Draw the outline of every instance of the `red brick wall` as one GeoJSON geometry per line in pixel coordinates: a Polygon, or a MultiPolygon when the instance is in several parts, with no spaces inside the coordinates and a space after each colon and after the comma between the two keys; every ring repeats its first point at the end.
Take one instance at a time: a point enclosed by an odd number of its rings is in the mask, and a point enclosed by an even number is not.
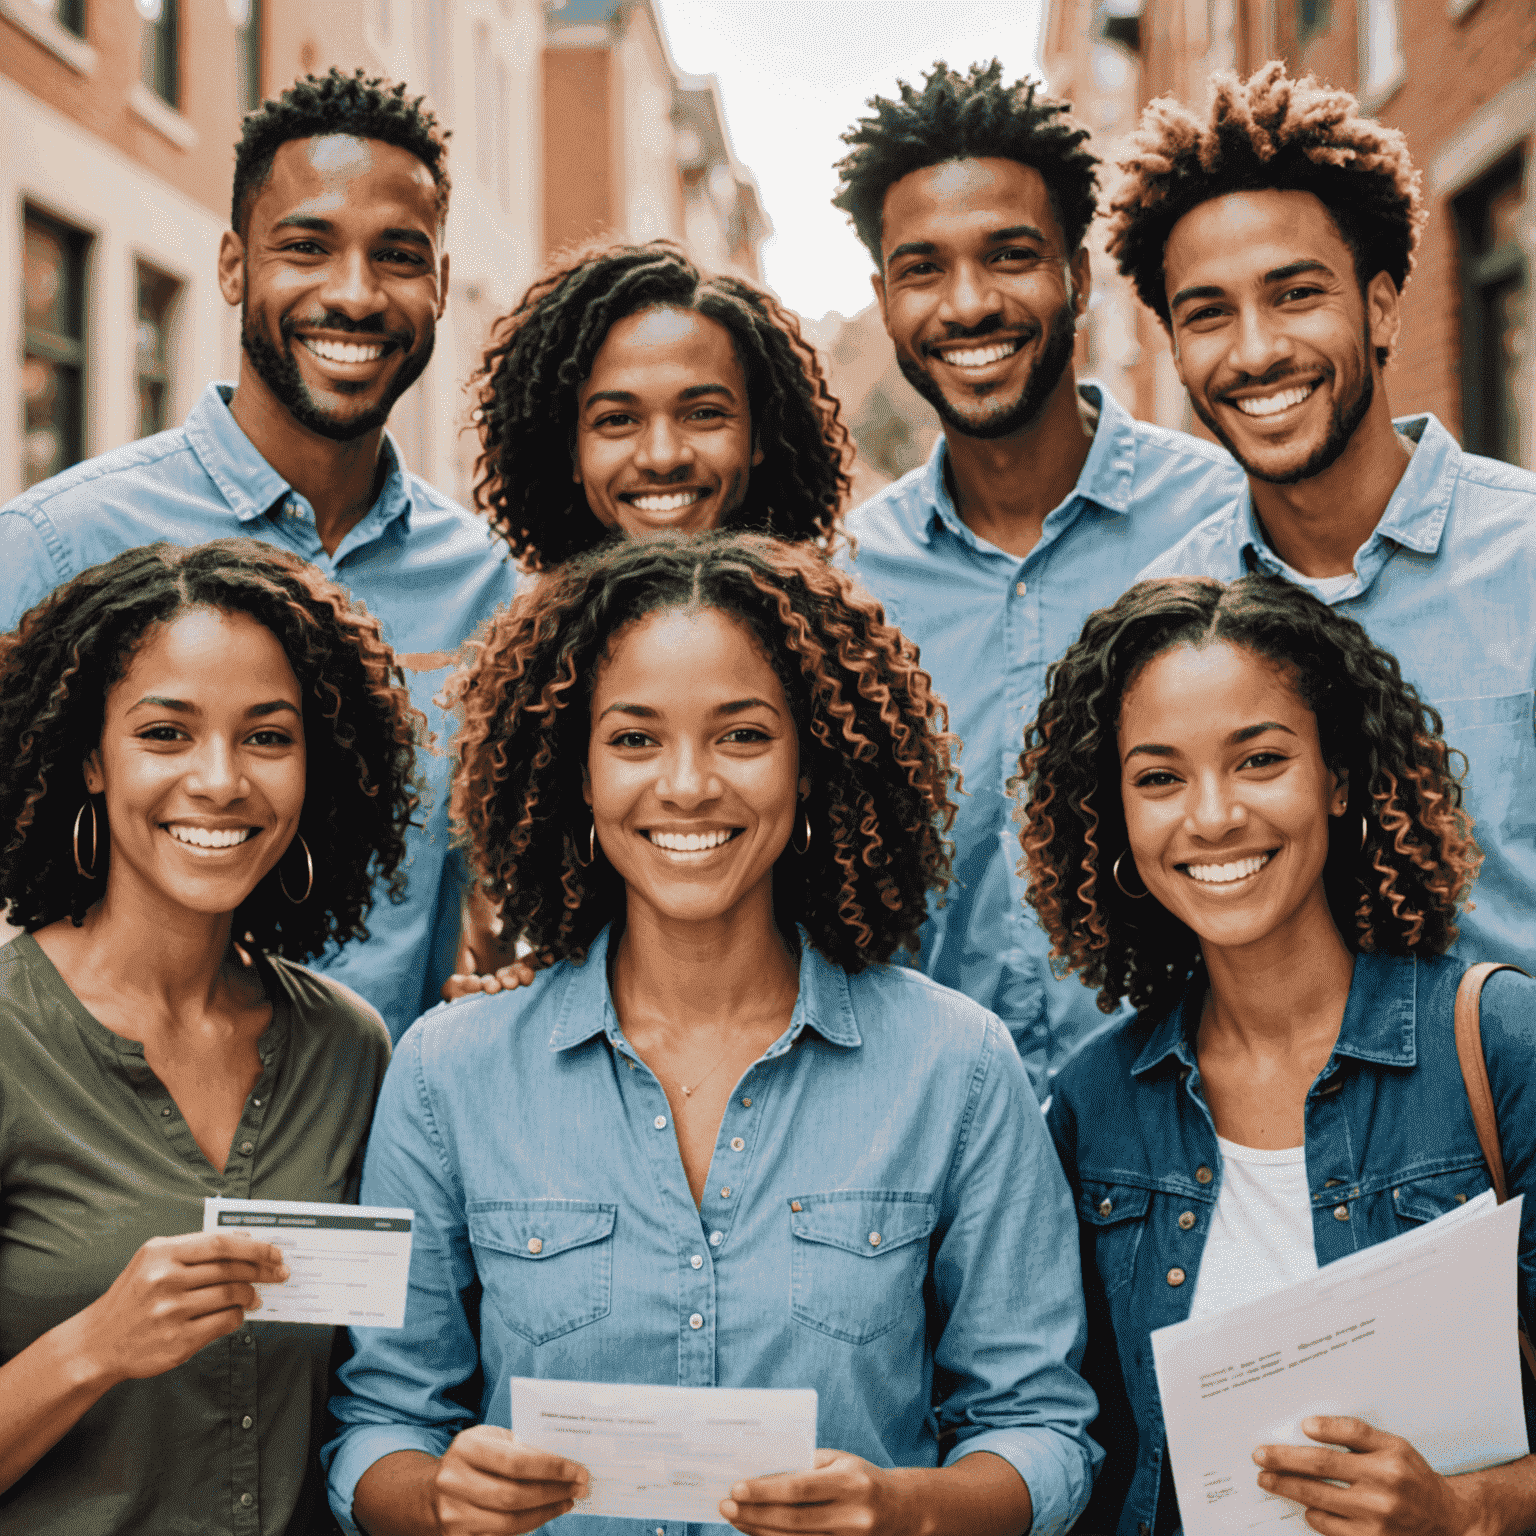
{"type": "Polygon", "coordinates": [[[613,107],[612,58],[607,48],[547,48],[543,54],[544,238],[546,255],[614,228],[616,220],[616,169],[612,162],[613,129],[611,119],[613,107]]]}

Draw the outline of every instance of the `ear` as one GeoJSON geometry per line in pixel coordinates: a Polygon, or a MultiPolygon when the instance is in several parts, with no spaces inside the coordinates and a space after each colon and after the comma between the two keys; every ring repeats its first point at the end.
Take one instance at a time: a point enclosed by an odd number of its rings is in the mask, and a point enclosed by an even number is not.
{"type": "Polygon", "coordinates": [[[797,788],[798,798],[803,801],[808,798],[812,786],[808,777],[803,776],[798,781],[797,788]]]}
{"type": "Polygon", "coordinates": [[[749,466],[756,468],[763,462],[764,455],[759,436],[754,430],[753,439],[753,451],[749,466]]]}
{"type": "Polygon", "coordinates": [[[1348,809],[1349,789],[1349,779],[1347,771],[1331,773],[1333,788],[1330,800],[1329,814],[1334,817],[1342,817],[1348,809]]]}
{"type": "Polygon", "coordinates": [[[104,789],[104,775],[102,771],[99,750],[94,750],[84,761],[82,768],[84,781],[87,793],[93,795],[102,793],[104,789]]]}
{"type": "Polygon", "coordinates": [[[1072,258],[1068,266],[1068,272],[1072,286],[1074,314],[1080,319],[1087,313],[1092,286],[1091,259],[1087,246],[1083,244],[1072,258]]]}
{"type": "Polygon", "coordinates": [[[440,268],[438,298],[435,314],[440,320],[445,312],[449,291],[450,263],[450,256],[445,251],[440,260],[440,268]]]}
{"type": "Polygon", "coordinates": [[[889,336],[890,330],[887,309],[887,300],[885,279],[883,271],[871,274],[870,280],[880,312],[883,325],[889,336]]]}
{"type": "Polygon", "coordinates": [[[582,794],[584,802],[591,808],[593,801],[590,776],[585,765],[582,767],[582,794]]]}
{"type": "Polygon", "coordinates": [[[228,306],[237,307],[242,302],[245,280],[245,245],[240,235],[230,228],[221,234],[217,260],[217,281],[222,296],[228,306]]]}
{"type": "Polygon", "coordinates": [[[1401,297],[1395,284],[1386,272],[1378,272],[1367,285],[1364,293],[1368,333],[1374,361],[1375,348],[1385,348],[1389,355],[1395,350],[1401,327],[1401,297]]]}

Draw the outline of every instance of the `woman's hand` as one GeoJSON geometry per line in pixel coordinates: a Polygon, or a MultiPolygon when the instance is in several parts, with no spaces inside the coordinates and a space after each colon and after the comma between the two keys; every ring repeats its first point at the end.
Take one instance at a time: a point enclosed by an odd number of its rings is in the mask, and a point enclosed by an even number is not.
{"type": "Polygon", "coordinates": [[[857,1531],[872,1536],[897,1536],[913,1528],[919,1512],[889,1472],[851,1454],[829,1449],[817,1449],[813,1471],[802,1473],[785,1473],[737,1482],[719,1508],[724,1519],[749,1536],[772,1536],[776,1533],[797,1533],[857,1531]]]}
{"type": "Polygon", "coordinates": [[[244,1233],[218,1232],[151,1238],[140,1247],[104,1294],[77,1315],[81,1350],[102,1377],[110,1381],[155,1377],[180,1365],[211,1342],[234,1331],[261,1302],[255,1284],[285,1281],[290,1276],[280,1248],[244,1233]]]}
{"type": "Polygon", "coordinates": [[[525,1446],[509,1431],[499,1427],[479,1425],[459,1433],[438,1463],[431,1492],[432,1505],[442,1536],[521,1536],[568,1512],[589,1491],[586,1469],[561,1457],[525,1446]]]}
{"type": "Polygon", "coordinates": [[[526,961],[519,960],[488,973],[457,971],[448,978],[441,990],[442,999],[449,1001],[479,993],[494,994],[504,990],[511,990],[532,985],[537,969],[526,961]]]}
{"type": "Polygon", "coordinates": [[[1472,1487],[1458,1488],[1459,1480],[1437,1474],[1406,1439],[1382,1432],[1356,1418],[1315,1416],[1302,1421],[1301,1430],[1311,1438],[1347,1450],[1280,1445],[1260,1446],[1253,1458],[1263,1469],[1257,1478],[1262,1489],[1306,1506],[1306,1523],[1326,1536],[1465,1536],[1478,1528],[1479,1516],[1469,1495],[1472,1487]],[[1336,1487],[1329,1479],[1349,1486],[1336,1487]]]}

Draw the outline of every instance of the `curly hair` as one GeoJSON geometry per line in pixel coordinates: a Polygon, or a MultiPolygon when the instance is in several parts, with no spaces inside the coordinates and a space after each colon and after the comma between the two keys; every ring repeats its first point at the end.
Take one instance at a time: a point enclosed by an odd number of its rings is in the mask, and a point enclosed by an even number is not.
{"type": "Polygon", "coordinates": [[[703,273],[673,242],[660,240],[641,245],[594,246],[568,253],[529,288],[513,310],[499,322],[476,375],[482,451],[477,463],[476,499],[518,560],[543,570],[595,547],[609,536],[570,479],[577,420],[577,391],[614,323],[657,306],[696,312],[726,327],[745,376],[752,430],[765,458],[750,474],[745,502],[726,518],[726,525],[831,547],[838,534],[840,511],[850,489],[848,435],[814,347],[802,337],[798,319],[769,294],[734,276],[703,273]]]}
{"type": "Polygon", "coordinates": [[[489,624],[475,644],[475,659],[449,683],[449,693],[465,712],[452,803],[486,892],[501,904],[502,922],[547,961],[583,958],[597,931],[624,912],[625,886],[606,858],[585,862],[590,814],[582,794],[592,687],[615,635],[647,615],[666,610],[715,609],[744,624],[756,638],[782,684],[798,735],[800,774],[812,786],[803,804],[813,830],[810,850],[774,865],[774,905],[781,925],[804,924],[816,949],[850,973],[916,947],[928,895],[948,885],[952,735],[912,642],[884,621],[881,607],[811,549],[757,535],[719,532],[618,541],[558,567],[489,624]]]}
{"type": "Polygon", "coordinates": [[[1207,122],[1170,97],[1149,103],[1117,166],[1121,176],[1108,199],[1107,249],[1166,328],[1171,324],[1164,277],[1164,250],[1175,224],[1198,205],[1230,194],[1262,190],[1294,190],[1312,193],[1324,205],[1351,252],[1361,291],[1377,272],[1385,271],[1401,293],[1411,274],[1418,237],[1425,218],[1418,173],[1412,166],[1404,134],[1360,115],[1355,97],[1307,77],[1292,81],[1279,61],[1271,61],[1244,81],[1229,73],[1213,75],[1214,99],[1207,122]]]}
{"type": "Polygon", "coordinates": [[[412,154],[430,170],[436,190],[439,221],[447,217],[451,185],[446,162],[449,131],[441,127],[422,97],[406,98],[407,85],[368,75],[361,68],[349,77],[333,66],[325,76],[304,75],[274,99],[269,99],[244,117],[235,155],[230,227],[244,236],[253,204],[271,176],[276,151],[286,142],[337,133],[389,143],[412,154]]]}
{"type": "Polygon", "coordinates": [[[1166,1007],[1178,998],[1200,958],[1197,935],[1156,901],[1130,900],[1105,871],[1127,846],[1117,734],[1123,698],[1147,663],[1176,646],[1226,642],[1276,663],[1316,718],[1323,760],[1349,783],[1346,815],[1332,819],[1323,881],[1331,913],[1343,938],[1357,950],[1394,954],[1442,954],[1457,937],[1455,916],[1480,863],[1437,713],[1403,680],[1396,657],[1373,644],[1362,626],[1283,578],[1251,575],[1227,585],[1207,578],[1141,582],[1089,618],[1080,637],[1050,670],[1040,711],[1027,730],[1018,783],[1027,784],[1027,797],[1018,811],[1029,899],[1052,941],[1052,955],[1098,991],[1098,1007],[1111,1013],[1125,997],[1138,1008],[1166,1007]]]}
{"type": "Polygon", "coordinates": [[[110,862],[110,830],[99,816],[102,835],[89,882],[78,875],[72,850],[72,826],[82,804],[81,766],[100,743],[107,697],[152,629],[195,607],[250,616],[280,642],[302,691],[308,785],[299,826],[313,860],[313,890],[300,906],[283,898],[277,865],[261,880],[234,915],[233,929],[260,948],[298,961],[319,954],[330,944],[368,936],[364,920],[379,881],[396,901],[404,894],[405,831],[418,802],[412,778],[418,715],[378,623],[297,555],[252,540],[231,537],[194,547],[150,544],[83,571],[24,614],[16,630],[0,639],[0,826],[10,835],[0,851],[0,911],[30,932],[68,915],[77,926],[103,891],[110,862]]]}
{"type": "Polygon", "coordinates": [[[867,101],[874,113],[840,136],[851,152],[836,165],[842,181],[832,204],[846,212],[879,270],[884,270],[882,247],[883,206],[888,189],[910,173],[950,161],[977,158],[1007,159],[1035,168],[1043,178],[1069,254],[1076,253],[1095,214],[1100,160],[1086,146],[1090,131],[1070,116],[1071,104],[1046,96],[1042,83],[1026,77],[1009,87],[1003,83],[1001,62],[994,58],[989,65],[974,64],[964,77],[937,60],[921,91],[899,80],[900,102],[876,96],[867,101]]]}

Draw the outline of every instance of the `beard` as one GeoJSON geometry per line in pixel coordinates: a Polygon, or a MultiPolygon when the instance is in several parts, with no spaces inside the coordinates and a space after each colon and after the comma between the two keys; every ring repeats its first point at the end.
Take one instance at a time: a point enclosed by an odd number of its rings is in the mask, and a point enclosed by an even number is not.
{"type": "MultiPolygon", "coordinates": [[[[283,350],[274,347],[264,334],[249,323],[247,303],[242,303],[240,332],[242,349],[259,378],[293,419],[313,433],[333,441],[351,441],[383,426],[398,398],[422,375],[432,356],[435,334],[430,330],[415,351],[407,354],[377,405],[354,416],[339,417],[322,409],[311,393],[291,352],[295,342],[292,322],[286,318],[279,324],[283,350]]],[[[336,314],[325,316],[325,328],[387,340],[382,330],[369,330],[336,314]]]]}
{"type": "Polygon", "coordinates": [[[1283,471],[1265,471],[1246,459],[1215,417],[1190,393],[1190,403],[1195,412],[1248,475],[1258,480],[1275,485],[1291,485],[1317,476],[1332,466],[1345,451],[1372,404],[1374,392],[1374,378],[1370,363],[1371,342],[1367,323],[1362,380],[1352,398],[1336,399],[1325,439],[1298,467],[1283,471]]]}
{"type": "MultiPolygon", "coordinates": [[[[1044,336],[1044,343],[1014,404],[1003,404],[980,420],[958,411],[926,368],[898,352],[897,361],[907,381],[935,410],[946,428],[975,439],[995,439],[1009,436],[1031,425],[1037,419],[1059,382],[1074,352],[1076,315],[1070,303],[1063,305],[1052,318],[1044,336]]],[[[984,325],[962,338],[984,342],[987,335],[1001,328],[1000,320],[996,325],[984,325]]]]}

